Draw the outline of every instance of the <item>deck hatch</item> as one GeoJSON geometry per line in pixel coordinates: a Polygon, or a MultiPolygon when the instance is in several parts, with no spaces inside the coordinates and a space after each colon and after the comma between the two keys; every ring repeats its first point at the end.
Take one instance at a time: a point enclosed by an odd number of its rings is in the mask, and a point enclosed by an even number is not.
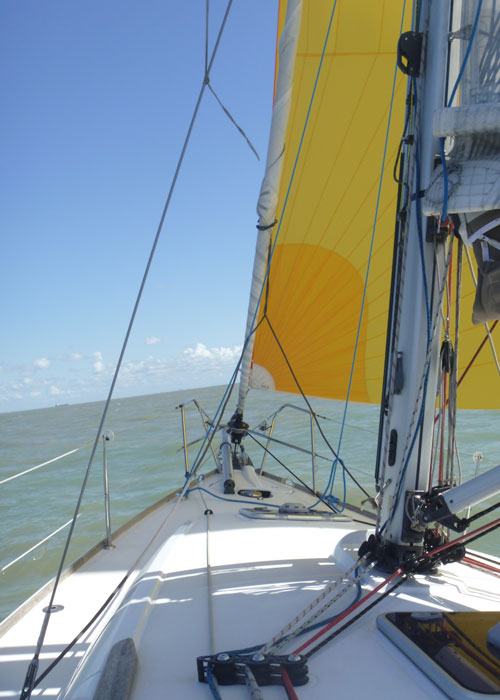
{"type": "Polygon", "coordinates": [[[480,698],[500,698],[500,650],[488,641],[488,632],[500,622],[500,612],[444,612],[421,611],[417,612],[395,612],[382,615],[377,618],[378,627],[432,680],[438,685],[452,698],[458,700],[470,700],[480,698]]]}

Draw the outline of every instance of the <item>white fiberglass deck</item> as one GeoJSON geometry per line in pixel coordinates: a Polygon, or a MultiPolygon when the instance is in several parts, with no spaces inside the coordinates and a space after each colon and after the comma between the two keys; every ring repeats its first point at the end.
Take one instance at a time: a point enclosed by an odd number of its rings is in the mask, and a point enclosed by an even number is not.
{"type": "MultiPolygon", "coordinates": [[[[111,622],[109,614],[90,631],[34,692],[32,697],[57,697],[69,680],[80,658],[107,623],[108,626],[68,698],[92,698],[111,646],[121,639],[132,637],[138,652],[138,663],[130,698],[137,700],[156,698],[211,698],[209,687],[197,681],[196,656],[249,647],[268,641],[334,579],[341,579],[357,558],[357,549],[371,530],[369,525],[341,518],[323,522],[293,519],[250,519],[240,513],[242,495],[219,500],[200,490],[192,492],[165,524],[152,547],[109,612],[118,611],[111,622]],[[210,574],[207,568],[207,545],[210,574]]],[[[309,683],[295,689],[300,700],[321,700],[339,693],[348,698],[401,698],[407,699],[447,697],[376,627],[376,617],[383,612],[403,610],[500,610],[499,577],[462,564],[451,564],[428,576],[417,575],[309,659],[309,683]]],[[[105,600],[172,509],[174,499],[158,508],[115,540],[116,550],[103,550],[62,582],[56,601],[65,609],[52,615],[40,671],[60,652],[105,600]]],[[[46,599],[39,602],[1,636],[0,698],[18,698],[40,626],[46,599]]],[[[270,503],[302,502],[310,505],[312,496],[274,480],[265,484],[273,493],[270,503]]],[[[250,697],[245,685],[220,688],[222,699],[250,697]]],[[[216,473],[198,485],[222,496],[222,477],[216,473]]],[[[323,617],[341,611],[356,597],[354,586],[323,617]]],[[[363,580],[364,594],[384,580],[385,574],[377,572],[363,580]]],[[[283,687],[268,686],[261,688],[266,699],[287,697],[283,687]]],[[[237,488],[255,488],[255,477],[236,472],[237,488]]],[[[290,653],[311,636],[312,632],[291,642],[281,653],[290,653]]]]}

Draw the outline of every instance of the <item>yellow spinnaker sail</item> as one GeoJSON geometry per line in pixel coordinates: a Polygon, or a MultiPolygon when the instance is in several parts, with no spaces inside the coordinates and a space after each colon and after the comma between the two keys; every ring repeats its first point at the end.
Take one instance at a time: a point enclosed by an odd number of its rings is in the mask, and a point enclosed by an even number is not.
{"type": "MultiPolygon", "coordinates": [[[[338,0],[309,119],[295,165],[322,53],[333,4],[322,0],[304,1],[293,82],[292,103],[286,136],[285,157],[279,192],[278,219],[283,214],[270,270],[266,304],[267,317],[305,394],[341,399],[346,398],[363,297],[395,71],[397,42],[401,29],[403,0],[338,0]],[[295,172],[285,209],[284,204],[295,166],[295,172]]],[[[372,260],[350,397],[355,401],[380,402],[382,384],[397,190],[392,173],[403,127],[406,80],[401,74],[398,78],[372,260]]],[[[257,329],[253,358],[252,385],[267,385],[283,391],[297,392],[297,386],[267,322],[257,329]]],[[[280,8],[280,28],[284,22],[285,7],[280,8]]],[[[409,25],[410,10],[404,23],[409,25]]],[[[259,316],[265,307],[262,301],[259,316]]]]}
{"type": "MultiPolygon", "coordinates": [[[[261,302],[257,321],[266,313],[267,320],[260,324],[255,334],[251,386],[298,393],[297,381],[307,395],[346,399],[357,338],[357,356],[351,383],[350,400],[377,403],[381,400],[397,195],[393,171],[403,127],[407,78],[398,72],[372,255],[370,260],[371,245],[396,61],[396,49],[402,23],[403,0],[337,0],[332,26],[312,104],[311,100],[334,0],[304,0],[293,77],[292,100],[285,139],[284,160],[276,212],[278,237],[275,245],[265,296],[261,302]],[[370,268],[361,324],[359,323],[369,259],[370,268]]],[[[487,342],[458,391],[458,405],[463,408],[499,408],[500,392],[488,390],[497,371],[487,342]]],[[[459,359],[459,378],[485,337],[485,327],[473,327],[470,321],[474,292],[469,272],[465,269],[459,359]]],[[[285,24],[286,3],[280,3],[279,32],[285,24]]],[[[404,32],[411,27],[410,2],[403,21],[404,32]]]]}

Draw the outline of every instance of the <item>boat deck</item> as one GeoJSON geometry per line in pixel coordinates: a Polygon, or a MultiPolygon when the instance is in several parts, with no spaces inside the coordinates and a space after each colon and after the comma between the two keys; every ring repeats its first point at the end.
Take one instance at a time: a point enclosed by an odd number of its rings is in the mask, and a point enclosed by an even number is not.
{"type": "MultiPolygon", "coordinates": [[[[302,519],[298,516],[261,513],[262,518],[253,518],[252,507],[238,502],[247,499],[239,495],[217,498],[209,493],[222,495],[220,474],[208,476],[178,507],[174,499],[162,504],[116,538],[114,550],[102,550],[62,581],[56,600],[64,609],[52,615],[39,670],[47,666],[94,614],[157,532],[155,539],[111,607],[33,693],[33,697],[57,697],[68,682],[85,651],[100,636],[74,686],[64,698],[92,698],[112,646],[121,639],[132,638],[139,655],[130,697],[134,700],[165,697],[211,698],[209,686],[198,682],[196,657],[265,644],[333,581],[343,582],[357,559],[357,550],[373,527],[354,513],[358,523],[346,517],[302,519]]],[[[376,617],[388,611],[449,610],[500,610],[500,587],[496,575],[461,564],[449,564],[433,574],[414,576],[309,659],[309,683],[295,689],[300,700],[330,698],[339,691],[351,698],[401,697],[402,686],[406,700],[447,697],[377,628],[376,617]],[[390,679],[382,670],[390,668],[390,679]]],[[[18,613],[1,626],[0,698],[13,698],[19,695],[49,597],[38,600],[26,614],[18,613]]],[[[275,480],[264,483],[274,495],[263,503],[312,503],[312,495],[275,480]]],[[[355,600],[357,592],[354,585],[321,616],[321,620],[340,612],[355,600]]],[[[246,686],[221,686],[222,699],[250,697],[246,686]]],[[[362,580],[363,594],[379,585],[387,575],[373,570],[362,580]]],[[[256,475],[237,473],[237,490],[256,487],[256,475]]],[[[288,643],[279,653],[291,654],[315,633],[310,632],[288,643]]],[[[265,699],[286,698],[284,687],[266,686],[262,688],[265,699]]]]}

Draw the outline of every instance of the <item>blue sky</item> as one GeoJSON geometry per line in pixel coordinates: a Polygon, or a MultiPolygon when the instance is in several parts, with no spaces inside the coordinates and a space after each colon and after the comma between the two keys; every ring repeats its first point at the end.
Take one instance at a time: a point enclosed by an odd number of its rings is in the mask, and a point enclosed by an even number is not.
{"type": "MultiPolygon", "coordinates": [[[[0,64],[2,95],[0,228],[1,232],[2,340],[0,354],[0,412],[104,399],[202,80],[205,56],[205,0],[2,0],[0,7],[0,64]]],[[[212,87],[252,141],[261,157],[260,163],[207,90],[128,347],[116,393],[117,397],[223,383],[231,375],[242,342],[255,241],[255,207],[264,167],[272,102],[277,0],[235,0],[211,76],[212,87]]],[[[226,1],[210,0],[209,44],[212,48],[226,1]]]]}

